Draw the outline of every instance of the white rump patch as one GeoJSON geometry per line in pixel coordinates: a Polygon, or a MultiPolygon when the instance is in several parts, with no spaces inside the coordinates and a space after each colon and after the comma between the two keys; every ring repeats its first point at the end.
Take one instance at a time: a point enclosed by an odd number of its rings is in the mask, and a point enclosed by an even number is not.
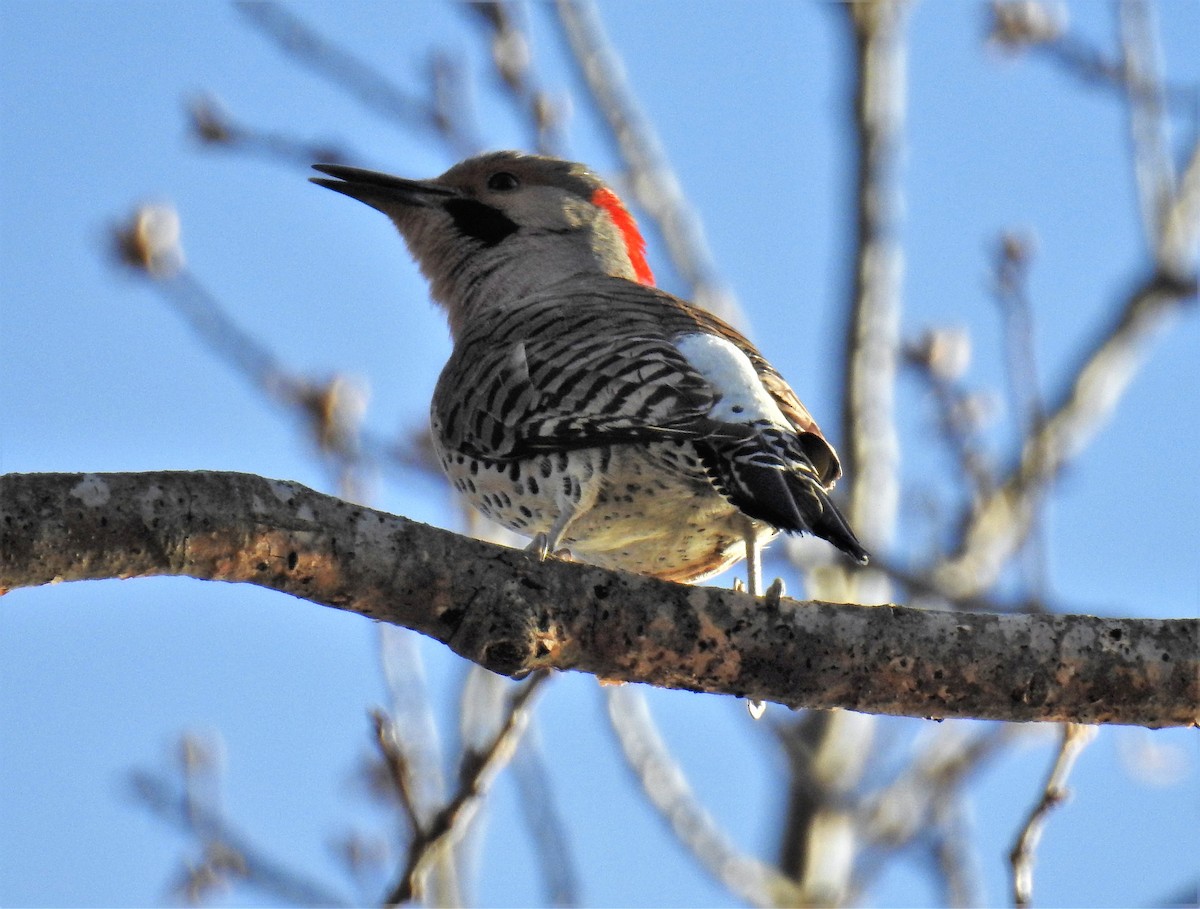
{"type": "Polygon", "coordinates": [[[690,333],[678,337],[674,343],[694,369],[702,375],[721,396],[710,413],[711,417],[733,423],[741,423],[765,420],[782,427],[788,427],[789,423],[782,412],[760,380],[749,358],[732,342],[720,336],[706,333],[690,333]]]}

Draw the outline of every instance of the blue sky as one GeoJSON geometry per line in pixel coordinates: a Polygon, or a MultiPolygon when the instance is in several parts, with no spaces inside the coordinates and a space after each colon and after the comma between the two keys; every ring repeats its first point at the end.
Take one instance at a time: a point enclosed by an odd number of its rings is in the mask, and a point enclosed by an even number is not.
{"type": "MultiPolygon", "coordinates": [[[[433,138],[397,129],[285,59],[226,3],[0,3],[0,471],[235,469],[330,488],[298,425],[232,373],[154,293],[110,265],[105,231],[138,201],[168,200],[179,209],[189,264],[237,321],[297,373],[354,375],[371,388],[367,427],[384,436],[419,428],[449,343],[443,321],[389,224],[377,214],[308,184],[305,168],[200,148],[184,134],[184,100],[205,91],[260,128],[346,145],[366,164],[416,177],[437,174],[454,161],[433,138]]],[[[160,578],[12,592],[0,604],[0,903],[8,905],[150,905],[161,903],[187,842],[130,802],[124,782],[130,767],[165,767],[173,738],[183,729],[220,730],[229,815],[269,852],[351,894],[326,845],[354,825],[382,830],[386,820],[350,782],[369,745],[367,710],[384,700],[377,629],[363,619],[255,589],[160,578]]],[[[1002,229],[1031,231],[1037,250],[1030,281],[1042,393],[1051,398],[1145,264],[1128,156],[1126,115],[1116,97],[1035,59],[1009,60],[982,47],[983,6],[938,0],[920,5],[911,24],[908,138],[904,154],[905,336],[932,326],[967,326],[975,348],[968,383],[1003,395],[1002,333],[987,283],[991,245],[1002,229]]],[[[747,314],[747,330],[832,434],[837,434],[837,352],[851,232],[842,32],[827,4],[682,2],[601,5],[627,73],[702,219],[716,263],[747,314]]],[[[1200,329],[1192,311],[1161,337],[1111,422],[1063,478],[1047,514],[1049,589],[1063,609],[1132,616],[1196,616],[1200,599],[1198,524],[1200,329]]],[[[1104,729],[1072,777],[1075,799],[1052,817],[1038,855],[1039,905],[1153,904],[1198,877],[1200,773],[1195,733],[1104,729]],[[1130,767],[1148,747],[1176,769],[1152,781],[1130,767]]],[[[536,719],[557,802],[568,817],[586,905],[729,905],[635,794],[603,719],[602,699],[591,677],[556,678],[536,719]]],[[[649,702],[707,805],[746,851],[772,855],[783,763],[769,733],[731,699],[652,691],[649,702]]],[[[442,3],[299,3],[289,7],[404,85],[417,85],[433,46],[469,56],[482,134],[493,147],[524,147],[528,136],[492,87],[479,34],[462,10],[442,3]]],[[[986,902],[1006,900],[1005,856],[1051,760],[1051,731],[1035,729],[970,788],[986,902]]],[[[541,899],[531,851],[515,819],[516,787],[502,779],[488,815],[478,902],[518,906],[541,899]]],[[[936,492],[950,461],[932,438],[932,408],[913,382],[901,387],[906,504],[936,492]]],[[[1200,4],[1168,0],[1157,5],[1171,81],[1200,85],[1200,4]]],[[[413,474],[384,479],[374,497],[380,507],[440,526],[459,526],[445,486],[413,474]]],[[[892,863],[867,899],[872,906],[919,905],[938,899],[917,857],[892,863]]],[[[560,94],[575,85],[546,12],[535,7],[530,21],[542,84],[560,94]]],[[[568,122],[569,153],[608,174],[618,166],[584,104],[568,122]]],[[[452,717],[462,662],[421,642],[441,720],[452,717]]],[[[1073,30],[1104,48],[1112,47],[1113,10],[1099,2],[1069,5],[1073,30]]],[[[926,724],[891,720],[879,724],[880,760],[899,760],[926,724]]],[[[912,508],[898,532],[898,554],[918,551],[929,530],[912,508]]],[[[650,260],[667,290],[681,289],[653,235],[650,260]]],[[[989,438],[1000,461],[1010,456],[1003,406],[989,438]]],[[[1195,139],[1196,117],[1178,119],[1177,152],[1195,139]]],[[[257,895],[239,890],[232,902],[257,906],[257,895]]]]}

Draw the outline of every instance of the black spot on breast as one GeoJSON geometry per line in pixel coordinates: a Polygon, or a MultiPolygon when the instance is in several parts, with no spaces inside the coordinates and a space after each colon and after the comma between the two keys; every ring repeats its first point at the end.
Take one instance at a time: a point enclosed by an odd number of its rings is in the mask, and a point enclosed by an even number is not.
{"type": "Polygon", "coordinates": [[[517,231],[519,226],[498,209],[473,199],[451,199],[444,204],[444,208],[450,215],[457,229],[463,234],[479,241],[485,246],[495,246],[517,231]]]}

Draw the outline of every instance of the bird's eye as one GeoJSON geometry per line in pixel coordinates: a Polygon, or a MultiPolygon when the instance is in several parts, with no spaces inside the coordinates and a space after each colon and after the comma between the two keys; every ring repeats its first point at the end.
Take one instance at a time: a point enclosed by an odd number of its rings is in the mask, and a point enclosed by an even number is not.
{"type": "Polygon", "coordinates": [[[487,183],[488,188],[495,191],[510,191],[516,189],[520,184],[519,179],[513,174],[509,172],[498,172],[493,174],[488,178],[487,183]]]}

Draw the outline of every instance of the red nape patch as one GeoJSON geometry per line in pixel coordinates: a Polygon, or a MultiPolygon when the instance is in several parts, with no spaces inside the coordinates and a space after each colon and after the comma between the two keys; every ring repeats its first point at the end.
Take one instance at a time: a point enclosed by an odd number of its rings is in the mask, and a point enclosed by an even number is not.
{"type": "Polygon", "coordinates": [[[653,274],[645,258],[645,242],[632,216],[616,194],[606,187],[594,191],[591,199],[592,203],[608,212],[623,237],[630,260],[639,283],[652,286],[654,282],[653,274]]]}

